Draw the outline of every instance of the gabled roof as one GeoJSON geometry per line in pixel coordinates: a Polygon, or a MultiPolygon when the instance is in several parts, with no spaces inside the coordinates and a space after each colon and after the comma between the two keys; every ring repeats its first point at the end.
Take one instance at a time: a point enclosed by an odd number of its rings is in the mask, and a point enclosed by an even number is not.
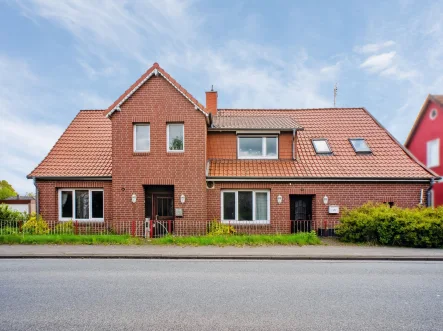
{"type": "Polygon", "coordinates": [[[105,115],[108,117],[112,116],[113,113],[120,110],[120,106],[132,95],[146,82],[153,76],[161,76],[165,79],[175,88],[187,99],[194,105],[196,109],[201,111],[206,117],[209,114],[205,111],[205,107],[201,104],[183,87],[163,69],[159,65],[158,63],[154,63],[152,67],[151,67],[128,89],[105,111],[105,115]]]}
{"type": "Polygon", "coordinates": [[[420,112],[419,112],[415,121],[411,129],[405,142],[405,146],[408,147],[415,132],[418,127],[419,124],[426,111],[429,102],[432,101],[443,107],[443,95],[433,95],[429,94],[426,99],[421,108],[420,112]]]}
{"type": "Polygon", "coordinates": [[[328,108],[324,109],[219,109],[220,117],[254,117],[261,116],[272,117],[276,116],[289,117],[302,126],[305,130],[297,132],[298,139],[297,146],[297,159],[277,160],[225,160],[215,159],[208,162],[208,179],[236,178],[294,178],[317,178],[406,179],[430,179],[436,175],[421,164],[363,108],[328,108]],[[312,138],[327,138],[332,150],[333,155],[317,155],[312,145],[312,138]],[[350,138],[364,138],[371,149],[373,154],[360,155],[356,154],[349,141],[350,138]]]}
{"type": "Polygon", "coordinates": [[[110,177],[112,174],[112,148],[111,121],[103,115],[103,110],[82,110],[77,115],[42,162],[27,176],[28,178],[37,177],[110,177]]]}
{"type": "Polygon", "coordinates": [[[303,129],[293,118],[285,116],[214,116],[213,119],[212,128],[217,129],[263,129],[267,130],[269,129],[284,130],[303,129]]]}

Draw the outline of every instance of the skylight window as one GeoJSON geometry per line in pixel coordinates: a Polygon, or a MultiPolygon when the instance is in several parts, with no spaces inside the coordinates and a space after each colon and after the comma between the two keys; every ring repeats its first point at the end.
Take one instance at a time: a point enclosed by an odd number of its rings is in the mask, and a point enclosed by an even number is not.
{"type": "Polygon", "coordinates": [[[319,154],[331,154],[332,152],[329,145],[327,141],[327,139],[313,139],[312,142],[316,153],[319,154]]]}
{"type": "Polygon", "coordinates": [[[350,142],[353,148],[356,153],[371,153],[371,150],[364,139],[360,138],[355,138],[357,139],[350,139],[350,142]]]}

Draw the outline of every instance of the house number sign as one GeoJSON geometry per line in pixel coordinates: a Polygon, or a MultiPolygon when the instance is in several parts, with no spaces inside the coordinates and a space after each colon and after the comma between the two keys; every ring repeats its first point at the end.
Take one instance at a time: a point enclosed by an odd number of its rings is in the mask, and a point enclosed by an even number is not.
{"type": "Polygon", "coordinates": [[[330,205],[329,208],[329,214],[338,214],[339,212],[339,206],[335,205],[330,205]]]}

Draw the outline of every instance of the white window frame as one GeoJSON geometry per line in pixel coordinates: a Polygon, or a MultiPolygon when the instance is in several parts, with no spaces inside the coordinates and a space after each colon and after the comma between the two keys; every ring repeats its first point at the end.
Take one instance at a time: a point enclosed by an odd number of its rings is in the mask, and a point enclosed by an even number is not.
{"type": "Polygon", "coordinates": [[[103,189],[95,188],[91,189],[83,188],[70,189],[68,188],[58,189],[58,201],[59,221],[67,221],[90,222],[104,222],[104,218],[92,218],[92,192],[99,191],[103,192],[103,215],[104,217],[105,201],[105,195],[103,189]],[[90,219],[76,219],[75,210],[75,191],[82,190],[88,190],[89,202],[89,211],[90,219]],[[62,192],[72,192],[73,205],[73,209],[72,213],[73,217],[71,218],[62,217],[62,208],[61,204],[62,200],[62,192]]]}
{"type": "Polygon", "coordinates": [[[438,139],[434,139],[427,142],[427,151],[426,153],[427,167],[431,168],[440,166],[440,138],[436,138],[438,139]],[[436,162],[431,164],[431,155],[433,144],[435,144],[438,146],[436,147],[437,153],[436,158],[436,162]]]}
{"type": "Polygon", "coordinates": [[[166,128],[167,134],[166,145],[166,149],[168,153],[183,153],[185,150],[185,128],[184,123],[168,123],[166,128]],[[169,147],[169,128],[172,124],[172,126],[177,125],[181,125],[183,129],[183,149],[181,150],[170,150],[169,147]]]}
{"type": "Polygon", "coordinates": [[[277,135],[238,135],[237,138],[237,153],[238,159],[278,159],[279,153],[279,136],[277,135]],[[242,138],[262,138],[262,155],[260,156],[240,156],[240,139],[242,138]],[[267,140],[266,138],[275,138],[277,139],[276,148],[276,155],[274,156],[267,156],[266,154],[267,140]]]}
{"type": "Polygon", "coordinates": [[[133,151],[136,152],[141,152],[141,153],[145,152],[150,152],[150,141],[151,143],[150,134],[150,124],[148,123],[134,123],[133,126],[133,151]],[[145,150],[137,150],[136,147],[136,127],[138,126],[148,126],[149,128],[149,149],[145,150]]]}
{"type": "Polygon", "coordinates": [[[270,190],[264,190],[242,189],[236,190],[221,190],[221,223],[228,224],[242,224],[246,225],[251,224],[262,224],[266,225],[270,224],[270,190]],[[253,196],[252,199],[253,207],[252,205],[253,220],[238,220],[238,192],[243,192],[241,191],[252,192],[253,196]],[[235,220],[224,220],[224,193],[235,193],[235,220]],[[256,193],[267,193],[267,220],[256,220],[256,193]]]}
{"type": "Polygon", "coordinates": [[[363,138],[350,138],[349,141],[355,153],[360,154],[372,154],[372,151],[369,145],[365,139],[363,138]],[[358,140],[364,141],[369,150],[361,151],[362,150],[357,150],[353,142],[353,141],[357,141],[358,140]]]}

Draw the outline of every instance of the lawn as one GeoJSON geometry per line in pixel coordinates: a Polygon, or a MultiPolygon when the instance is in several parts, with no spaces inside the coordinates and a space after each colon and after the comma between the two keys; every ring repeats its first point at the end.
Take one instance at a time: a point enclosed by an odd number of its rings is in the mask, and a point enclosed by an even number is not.
{"type": "Polygon", "coordinates": [[[190,246],[254,246],[277,245],[317,245],[322,243],[315,233],[305,233],[273,235],[229,235],[207,236],[197,236],[183,237],[169,236],[153,239],[147,239],[122,235],[74,235],[70,234],[60,235],[18,235],[16,234],[0,236],[0,244],[54,244],[115,245],[167,245],[190,246]]]}

